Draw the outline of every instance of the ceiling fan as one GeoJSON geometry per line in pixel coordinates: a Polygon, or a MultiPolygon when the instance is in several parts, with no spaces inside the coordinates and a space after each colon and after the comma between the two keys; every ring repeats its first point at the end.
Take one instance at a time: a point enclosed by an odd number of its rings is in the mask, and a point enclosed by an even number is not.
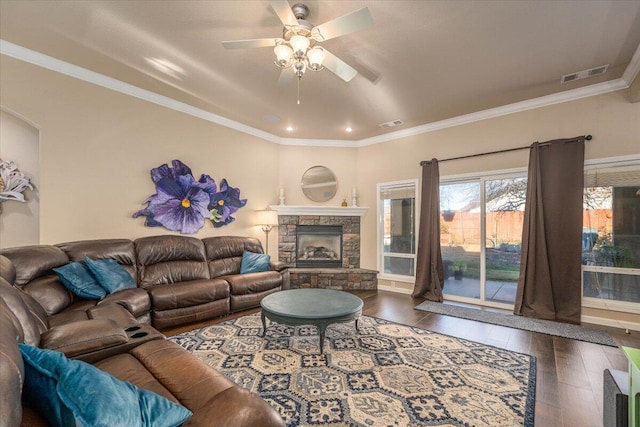
{"type": "Polygon", "coordinates": [[[306,20],[310,10],[305,4],[295,4],[292,8],[286,0],[271,0],[270,4],[284,26],[282,38],[270,38],[228,41],[222,41],[223,46],[227,49],[266,47],[273,47],[276,58],[275,64],[282,69],[278,85],[283,86],[289,83],[295,75],[300,80],[307,69],[314,71],[319,71],[325,68],[331,71],[346,82],[351,81],[357,74],[356,70],[324,48],[318,45],[321,42],[368,28],[373,25],[373,20],[368,8],[365,7],[322,24],[315,26],[306,20]]]}

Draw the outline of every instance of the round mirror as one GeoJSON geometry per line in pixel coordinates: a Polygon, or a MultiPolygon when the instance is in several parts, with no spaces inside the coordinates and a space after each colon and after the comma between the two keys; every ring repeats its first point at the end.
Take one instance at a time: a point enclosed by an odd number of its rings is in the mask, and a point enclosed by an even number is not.
{"type": "Polygon", "coordinates": [[[302,176],[301,187],[303,192],[307,198],[315,202],[325,202],[333,198],[337,191],[337,180],[334,174],[329,168],[322,166],[315,166],[308,169],[302,176]]]}

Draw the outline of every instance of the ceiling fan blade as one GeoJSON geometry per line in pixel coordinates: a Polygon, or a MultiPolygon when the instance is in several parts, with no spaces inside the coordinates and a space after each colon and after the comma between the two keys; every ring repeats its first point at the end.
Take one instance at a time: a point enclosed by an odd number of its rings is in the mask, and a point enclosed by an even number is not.
{"type": "Polygon", "coordinates": [[[317,26],[313,28],[312,33],[317,40],[322,41],[330,39],[368,28],[373,25],[373,21],[369,8],[365,7],[358,10],[334,19],[323,24],[317,26]]]}
{"type": "Polygon", "coordinates": [[[283,69],[279,77],[277,85],[278,88],[282,88],[288,86],[293,82],[295,75],[291,69],[283,69]]]}
{"type": "Polygon", "coordinates": [[[323,62],[323,66],[335,74],[346,82],[350,82],[358,73],[355,69],[325,49],[325,57],[323,62]]]}
{"type": "Polygon", "coordinates": [[[281,21],[285,26],[293,26],[298,25],[297,20],[287,0],[271,0],[270,3],[271,6],[281,21]]]}
{"type": "Polygon", "coordinates": [[[223,46],[227,49],[252,48],[265,47],[274,47],[279,39],[275,38],[267,38],[263,39],[249,39],[245,40],[225,41],[222,42],[223,46]]]}

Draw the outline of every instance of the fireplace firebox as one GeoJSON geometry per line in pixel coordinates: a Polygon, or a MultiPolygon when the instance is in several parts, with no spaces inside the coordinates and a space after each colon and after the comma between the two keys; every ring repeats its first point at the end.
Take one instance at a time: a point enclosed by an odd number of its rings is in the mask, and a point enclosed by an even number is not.
{"type": "Polygon", "coordinates": [[[297,225],[296,230],[296,267],[303,268],[342,268],[342,247],[343,233],[342,226],[316,225],[297,225]]]}

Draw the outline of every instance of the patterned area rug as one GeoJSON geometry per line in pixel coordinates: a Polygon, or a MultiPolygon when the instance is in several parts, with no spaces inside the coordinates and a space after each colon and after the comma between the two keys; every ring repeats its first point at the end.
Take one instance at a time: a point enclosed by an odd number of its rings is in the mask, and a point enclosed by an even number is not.
{"type": "Polygon", "coordinates": [[[311,326],[291,327],[269,322],[266,339],[259,336],[262,329],[259,313],[176,335],[169,338],[244,387],[258,394],[278,410],[288,426],[475,426],[533,426],[535,393],[535,357],[365,316],[359,320],[357,333],[352,323],[330,325],[327,330],[324,355],[319,354],[319,340],[316,328],[311,326]]]}
{"type": "Polygon", "coordinates": [[[413,308],[419,310],[477,321],[534,332],[614,347],[619,347],[607,331],[576,325],[509,314],[494,312],[473,308],[463,307],[451,304],[426,301],[413,308]]]}

